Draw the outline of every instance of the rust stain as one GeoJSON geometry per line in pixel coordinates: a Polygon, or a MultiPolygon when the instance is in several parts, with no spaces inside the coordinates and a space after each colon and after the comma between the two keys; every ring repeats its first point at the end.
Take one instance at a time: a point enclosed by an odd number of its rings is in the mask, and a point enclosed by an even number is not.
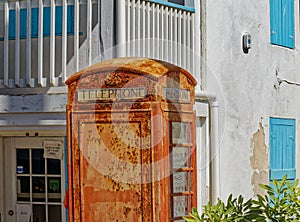
{"type": "Polygon", "coordinates": [[[252,147],[252,155],[250,159],[250,163],[252,170],[253,168],[253,173],[251,182],[253,186],[253,189],[254,195],[260,194],[263,195],[265,194],[263,190],[259,187],[259,184],[267,184],[269,181],[269,160],[268,155],[267,148],[265,144],[265,138],[264,129],[261,123],[259,125],[259,129],[254,133],[251,141],[252,147]]]}
{"type": "MultiPolygon", "coordinates": [[[[156,146],[152,144],[157,136],[152,124],[153,115],[157,114],[165,120],[170,119],[174,121],[190,121],[193,113],[195,79],[185,70],[165,62],[142,58],[122,58],[108,61],[94,65],[75,74],[66,81],[68,88],[68,103],[67,107],[68,119],[68,151],[71,155],[68,160],[70,188],[70,197],[69,220],[74,222],[87,221],[100,222],[104,221],[115,222],[147,222],[170,221],[170,177],[154,181],[158,175],[168,175],[169,169],[168,155],[169,149],[167,134],[163,136],[162,141],[158,141],[156,146]],[[78,99],[78,90],[113,88],[132,88],[141,87],[147,91],[147,96],[136,99],[126,99],[106,97],[102,100],[88,101],[78,99]],[[183,104],[179,100],[171,103],[166,99],[162,99],[162,90],[167,87],[190,90],[190,100],[183,104]],[[151,164],[166,159],[158,169],[154,169],[151,164]]],[[[193,191],[195,195],[191,198],[196,199],[196,186],[193,191]]]]}

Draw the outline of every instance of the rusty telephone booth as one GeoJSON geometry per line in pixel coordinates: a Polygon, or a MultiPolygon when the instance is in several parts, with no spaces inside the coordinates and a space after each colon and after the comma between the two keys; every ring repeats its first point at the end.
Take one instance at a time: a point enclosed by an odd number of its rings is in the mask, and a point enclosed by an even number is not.
{"type": "Polygon", "coordinates": [[[68,88],[67,123],[68,145],[69,211],[69,221],[84,222],[156,222],[183,221],[182,216],[187,215],[196,204],[196,163],[195,140],[195,120],[193,108],[195,80],[187,71],[165,62],[142,58],[120,58],[100,63],[83,70],[70,77],[66,82],[68,88]]]}

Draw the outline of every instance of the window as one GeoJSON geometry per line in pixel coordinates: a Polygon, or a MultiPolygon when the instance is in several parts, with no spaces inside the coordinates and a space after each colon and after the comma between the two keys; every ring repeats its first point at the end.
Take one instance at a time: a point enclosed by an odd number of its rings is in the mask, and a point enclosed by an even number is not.
{"type": "Polygon", "coordinates": [[[294,0],[270,0],[270,40],[272,44],[278,45],[290,48],[294,48],[294,0]]]}
{"type": "Polygon", "coordinates": [[[286,175],[288,180],[294,180],[296,175],[295,164],[295,120],[293,119],[274,118],[270,118],[270,180],[277,179],[275,180],[280,180],[286,175]]]}
{"type": "MultiPolygon", "coordinates": [[[[31,38],[38,38],[38,28],[39,8],[31,8],[31,38]]],[[[50,36],[51,12],[50,7],[44,7],[43,21],[43,36],[45,37],[50,36]]],[[[55,35],[58,36],[62,35],[62,6],[56,6],[55,15],[55,35]]],[[[67,34],[69,35],[74,33],[74,6],[70,5],[67,8],[67,34]]],[[[20,9],[20,38],[26,38],[27,26],[27,9],[20,9]]],[[[9,39],[15,39],[15,27],[16,23],[15,10],[9,10],[9,39]]]]}
{"type": "Polygon", "coordinates": [[[193,209],[191,209],[194,204],[193,200],[195,179],[194,158],[191,132],[192,128],[192,124],[187,122],[169,122],[170,140],[170,155],[171,159],[170,164],[171,173],[170,184],[171,190],[170,205],[171,221],[183,221],[181,216],[186,216],[193,209]]]}

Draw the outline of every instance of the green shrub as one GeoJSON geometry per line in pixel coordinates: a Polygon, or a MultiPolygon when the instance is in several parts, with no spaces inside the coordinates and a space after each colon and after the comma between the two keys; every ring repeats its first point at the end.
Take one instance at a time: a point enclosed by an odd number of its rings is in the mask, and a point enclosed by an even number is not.
{"type": "Polygon", "coordinates": [[[270,221],[275,221],[273,222],[282,221],[300,221],[300,199],[299,201],[300,193],[300,189],[298,186],[298,179],[294,182],[287,180],[285,175],[282,181],[278,181],[274,180],[270,185],[259,185],[268,192],[265,196],[258,195],[258,200],[253,200],[254,204],[258,205],[262,210],[265,217],[270,221]]]}
{"type": "Polygon", "coordinates": [[[294,182],[288,181],[286,175],[280,182],[275,180],[270,183],[270,185],[260,185],[260,187],[266,190],[267,194],[264,196],[258,195],[256,200],[251,198],[245,202],[241,195],[237,198],[232,198],[232,194],[228,198],[226,204],[219,199],[217,203],[213,206],[210,202],[202,208],[203,210],[201,216],[194,207],[188,217],[182,217],[189,222],[206,222],[213,221],[211,222],[226,221],[244,222],[259,221],[272,221],[276,222],[291,221],[300,221],[300,189],[298,186],[298,179],[294,182]]]}

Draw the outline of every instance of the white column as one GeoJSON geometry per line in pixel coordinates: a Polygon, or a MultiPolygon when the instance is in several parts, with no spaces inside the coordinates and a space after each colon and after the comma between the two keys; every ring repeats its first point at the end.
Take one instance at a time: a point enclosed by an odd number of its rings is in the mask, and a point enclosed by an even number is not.
{"type": "Polygon", "coordinates": [[[218,116],[219,106],[218,102],[213,102],[210,104],[211,114],[211,132],[210,139],[211,147],[210,151],[211,169],[211,199],[213,204],[215,204],[220,196],[220,148],[219,143],[218,120],[218,116]]]}

